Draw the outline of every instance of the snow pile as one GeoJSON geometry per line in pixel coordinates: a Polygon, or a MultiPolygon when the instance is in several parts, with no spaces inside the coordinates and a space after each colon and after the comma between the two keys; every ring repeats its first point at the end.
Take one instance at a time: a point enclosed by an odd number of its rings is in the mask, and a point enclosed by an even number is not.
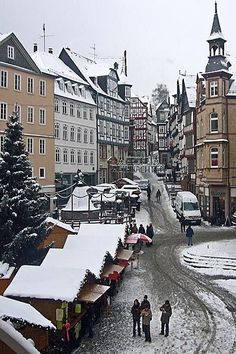
{"type": "Polygon", "coordinates": [[[15,267],[10,267],[8,263],[6,263],[0,262],[0,278],[3,279],[8,279],[10,278],[12,274],[15,269],[15,267]]]}
{"type": "Polygon", "coordinates": [[[0,317],[4,319],[5,318],[10,318],[25,321],[30,324],[31,324],[44,327],[55,328],[53,324],[48,320],[39,312],[32,306],[26,303],[19,301],[0,296],[0,317]]]}

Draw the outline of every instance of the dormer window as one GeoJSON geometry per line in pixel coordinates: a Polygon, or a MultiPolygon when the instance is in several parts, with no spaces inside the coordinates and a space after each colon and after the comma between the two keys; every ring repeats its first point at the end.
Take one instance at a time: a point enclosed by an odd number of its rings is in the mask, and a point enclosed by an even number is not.
{"type": "Polygon", "coordinates": [[[211,81],[210,84],[210,97],[214,97],[218,96],[218,82],[216,81],[211,81]]]}
{"type": "Polygon", "coordinates": [[[64,82],[62,78],[59,82],[59,86],[60,90],[64,91],[65,86],[64,83],[64,82]]]}
{"type": "Polygon", "coordinates": [[[14,47],[10,46],[7,46],[7,55],[8,59],[10,59],[14,60],[15,58],[14,47]]]}

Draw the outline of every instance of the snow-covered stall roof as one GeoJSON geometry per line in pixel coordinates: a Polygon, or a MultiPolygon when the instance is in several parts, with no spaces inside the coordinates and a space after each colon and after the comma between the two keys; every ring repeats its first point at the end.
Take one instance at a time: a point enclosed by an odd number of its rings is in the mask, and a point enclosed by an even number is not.
{"type": "Polygon", "coordinates": [[[0,296],[0,317],[4,319],[5,318],[15,319],[25,321],[30,324],[45,327],[55,328],[53,324],[32,306],[29,304],[2,296],[0,296]]]}
{"type": "Polygon", "coordinates": [[[81,187],[76,187],[73,192],[68,201],[67,205],[62,210],[84,211],[93,210],[99,210],[99,208],[96,208],[91,201],[89,206],[89,197],[86,191],[92,187],[86,186],[79,186],[81,187]],[[73,206],[73,210],[72,208],[73,206]]]}
{"type": "Polygon", "coordinates": [[[135,185],[136,185],[138,184],[134,181],[128,178],[124,177],[122,177],[122,180],[126,182],[126,184],[135,185]]]}
{"type": "MultiPolygon", "coordinates": [[[[90,249],[82,243],[75,245],[79,248],[71,249],[50,249],[47,255],[41,265],[41,267],[45,268],[59,268],[88,269],[92,273],[98,278],[99,278],[104,265],[106,252],[103,247],[92,248],[90,249]]],[[[79,239],[79,236],[74,238],[79,239]]]]}
{"type": "Polygon", "coordinates": [[[21,333],[16,330],[10,322],[7,322],[0,319],[0,340],[2,341],[10,348],[15,352],[20,354],[24,353],[25,354],[40,354],[40,352],[35,348],[31,342],[31,341],[27,340],[21,333]]]}
{"type": "Polygon", "coordinates": [[[98,201],[107,202],[114,202],[116,199],[117,195],[114,190],[113,194],[111,189],[111,193],[101,193],[103,192],[94,194],[93,195],[91,199],[92,201],[96,201],[100,202],[98,201]]]}
{"type": "Polygon", "coordinates": [[[58,220],[51,217],[47,217],[46,222],[46,223],[50,223],[54,225],[52,226],[57,226],[68,231],[72,233],[77,233],[77,231],[76,231],[69,225],[58,220]]]}
{"type": "Polygon", "coordinates": [[[76,297],[86,277],[87,271],[82,269],[72,269],[63,267],[59,268],[60,267],[47,268],[40,266],[22,266],[17,273],[15,277],[4,293],[4,296],[23,297],[30,298],[45,299],[58,300],[72,302],[76,297]]]}

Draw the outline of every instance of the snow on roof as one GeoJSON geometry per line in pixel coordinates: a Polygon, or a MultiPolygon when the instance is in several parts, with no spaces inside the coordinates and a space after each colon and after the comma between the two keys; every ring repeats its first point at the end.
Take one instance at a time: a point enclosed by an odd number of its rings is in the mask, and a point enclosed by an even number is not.
{"type": "Polygon", "coordinates": [[[24,297],[28,298],[47,299],[58,300],[72,302],[76,297],[85,279],[86,274],[86,270],[78,269],[72,269],[64,267],[58,268],[60,267],[47,268],[40,266],[22,266],[17,273],[15,277],[4,293],[4,296],[24,297]]]}
{"type": "Polygon", "coordinates": [[[15,269],[15,267],[10,267],[8,263],[6,263],[0,262],[0,279],[9,279],[15,269]]]}
{"type": "Polygon", "coordinates": [[[236,78],[233,77],[233,80],[231,84],[227,95],[232,96],[236,96],[236,78]]]}
{"type": "Polygon", "coordinates": [[[208,39],[208,41],[219,39],[221,39],[225,40],[224,36],[223,36],[222,32],[214,32],[211,34],[210,35],[208,39]]]}
{"type": "Polygon", "coordinates": [[[126,228],[125,224],[81,224],[78,235],[78,237],[73,237],[69,235],[64,245],[64,249],[76,249],[80,247],[85,248],[87,246],[88,250],[100,248],[101,247],[105,255],[106,251],[110,253],[112,257],[115,257],[117,248],[119,241],[124,242],[125,236],[125,228],[126,228]]]}
{"type": "Polygon", "coordinates": [[[115,193],[115,189],[113,193],[111,189],[111,193],[99,193],[93,194],[91,200],[94,201],[110,202],[114,202],[116,199],[117,194],[115,193]]]}
{"type": "Polygon", "coordinates": [[[47,217],[46,222],[46,223],[50,223],[54,225],[55,226],[57,226],[66,230],[73,233],[77,233],[77,231],[76,231],[69,225],[58,220],[51,217],[47,217]]]}
{"type": "Polygon", "coordinates": [[[3,296],[0,296],[0,317],[4,319],[8,317],[14,319],[25,321],[30,324],[46,327],[55,328],[53,324],[31,305],[23,302],[7,298],[3,296]]]}
{"type": "Polygon", "coordinates": [[[85,97],[78,92],[76,95],[74,91],[70,92],[65,88],[66,89],[60,89],[59,83],[55,80],[54,85],[54,94],[60,96],[64,98],[67,98],[76,101],[86,103],[91,105],[96,106],[96,104],[92,97],[90,91],[86,88],[85,87],[86,93],[85,97]]]}
{"type": "Polygon", "coordinates": [[[72,206],[73,207],[73,211],[82,211],[95,210],[99,210],[98,208],[94,207],[94,206],[89,200],[89,197],[86,191],[92,187],[86,186],[82,186],[80,187],[75,187],[75,188],[66,206],[61,210],[72,210],[72,206]],[[90,203],[90,205],[89,206],[89,201],[90,203]]]}
{"type": "Polygon", "coordinates": [[[72,80],[81,84],[88,85],[86,81],[85,81],[72,70],[59,58],[55,55],[51,53],[49,53],[37,51],[31,54],[32,59],[33,59],[42,72],[55,76],[60,76],[72,80]]]}
{"type": "Polygon", "coordinates": [[[2,334],[4,337],[4,342],[8,347],[12,346],[12,349],[14,345],[14,350],[17,350],[18,353],[23,353],[23,350],[25,354],[40,354],[40,352],[35,348],[31,342],[24,337],[21,333],[16,330],[10,322],[7,322],[0,319],[0,330],[2,334]]]}
{"type": "Polygon", "coordinates": [[[189,106],[190,107],[195,107],[196,105],[196,75],[185,75],[183,79],[185,84],[186,92],[188,100],[189,106]]]}
{"type": "Polygon", "coordinates": [[[121,179],[124,180],[126,182],[128,183],[126,184],[136,185],[138,184],[134,181],[128,178],[124,177],[121,179]]]}
{"type": "Polygon", "coordinates": [[[11,33],[3,34],[0,33],[0,43],[2,41],[9,36],[10,36],[11,33]]]}

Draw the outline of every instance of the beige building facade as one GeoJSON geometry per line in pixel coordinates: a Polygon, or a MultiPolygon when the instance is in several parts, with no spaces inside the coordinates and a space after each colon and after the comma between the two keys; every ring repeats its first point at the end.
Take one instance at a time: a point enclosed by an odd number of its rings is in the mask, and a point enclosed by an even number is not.
{"type": "Polygon", "coordinates": [[[0,35],[0,135],[1,147],[3,142],[7,119],[15,111],[17,111],[23,126],[24,130],[23,132],[26,146],[32,166],[32,171],[38,182],[42,187],[42,191],[48,194],[53,194],[55,190],[54,134],[54,81],[51,77],[41,73],[36,65],[15,35],[13,33],[6,35],[0,35]]]}
{"type": "Polygon", "coordinates": [[[208,40],[209,46],[209,57],[205,72],[197,77],[197,97],[196,120],[196,159],[197,163],[196,178],[196,191],[202,211],[204,217],[217,224],[229,223],[233,212],[236,210],[236,108],[235,81],[229,68],[231,64],[227,60],[224,51],[225,40],[221,31],[216,4],[214,18],[211,33],[208,40]]]}

